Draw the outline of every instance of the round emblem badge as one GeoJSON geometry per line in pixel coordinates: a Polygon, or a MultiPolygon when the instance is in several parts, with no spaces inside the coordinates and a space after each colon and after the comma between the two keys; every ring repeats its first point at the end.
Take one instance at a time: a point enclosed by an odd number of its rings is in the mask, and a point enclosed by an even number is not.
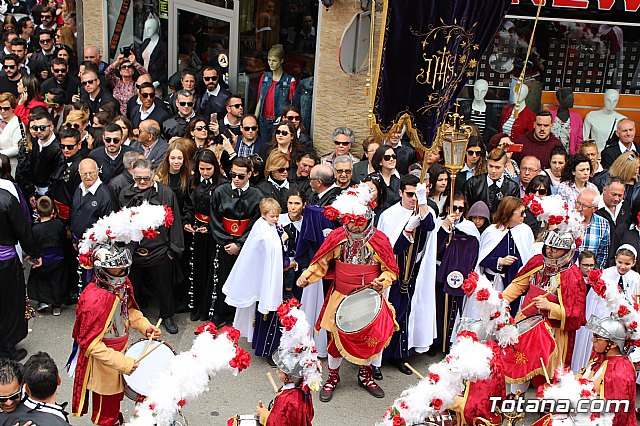
{"type": "Polygon", "coordinates": [[[239,228],[238,224],[234,223],[231,227],[231,231],[235,233],[238,232],[239,228]]]}
{"type": "Polygon", "coordinates": [[[456,289],[462,286],[464,279],[464,277],[462,273],[458,271],[453,271],[447,275],[447,283],[451,288],[456,289]]]}
{"type": "Polygon", "coordinates": [[[222,53],[218,55],[218,61],[219,65],[223,68],[226,68],[228,65],[228,58],[226,54],[222,53]]]}
{"type": "Polygon", "coordinates": [[[97,207],[97,203],[98,204],[96,200],[95,200],[91,202],[92,207],[97,207]]]}

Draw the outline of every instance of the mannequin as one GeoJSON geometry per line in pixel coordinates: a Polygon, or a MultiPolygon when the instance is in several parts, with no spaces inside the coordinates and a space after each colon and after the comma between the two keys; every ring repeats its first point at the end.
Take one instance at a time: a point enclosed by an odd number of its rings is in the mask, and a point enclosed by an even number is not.
{"type": "Polygon", "coordinates": [[[168,64],[167,57],[167,44],[159,37],[160,23],[159,19],[154,15],[151,12],[144,24],[143,41],[140,46],[137,61],[147,70],[154,80],[163,84],[167,83],[168,73],[167,68],[168,64]]]}
{"type": "Polygon", "coordinates": [[[515,100],[519,99],[520,101],[518,108],[518,116],[515,120],[515,104],[508,104],[503,108],[500,119],[500,131],[509,134],[512,140],[515,140],[522,135],[532,130],[535,119],[535,113],[528,108],[526,104],[526,97],[528,96],[529,90],[526,84],[521,84],[518,91],[514,87],[514,98],[515,100]]]}
{"type": "Polygon", "coordinates": [[[619,98],[619,94],[617,90],[613,89],[607,89],[604,94],[604,108],[599,110],[589,112],[585,118],[583,128],[583,139],[595,139],[599,153],[604,149],[606,142],[615,132],[616,124],[621,120],[627,118],[623,115],[615,111],[619,98]]]}
{"type": "Polygon", "coordinates": [[[478,79],[474,84],[474,98],[471,105],[471,112],[469,118],[471,121],[477,125],[481,133],[484,133],[486,125],[486,114],[487,106],[485,102],[485,98],[488,91],[488,82],[483,79],[478,79]]]}
{"type": "Polygon", "coordinates": [[[258,102],[256,108],[255,115],[259,118],[260,136],[266,141],[270,141],[273,136],[273,125],[275,118],[280,116],[284,107],[291,104],[297,83],[293,77],[286,73],[283,69],[285,54],[283,47],[279,44],[273,46],[268,53],[268,63],[271,71],[265,73],[261,76],[258,92],[258,102]]]}
{"type": "Polygon", "coordinates": [[[574,95],[572,89],[568,88],[559,88],[556,92],[556,97],[559,104],[559,108],[550,110],[552,117],[552,132],[563,144],[566,151],[573,155],[579,150],[579,146],[583,139],[583,124],[581,116],[576,112],[570,110],[574,105],[574,95]]]}

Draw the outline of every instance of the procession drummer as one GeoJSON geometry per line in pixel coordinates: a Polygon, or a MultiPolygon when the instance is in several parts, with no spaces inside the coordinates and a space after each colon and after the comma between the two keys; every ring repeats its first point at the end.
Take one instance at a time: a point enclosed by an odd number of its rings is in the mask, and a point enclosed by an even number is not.
{"type": "Polygon", "coordinates": [[[342,193],[331,206],[325,207],[325,215],[331,220],[339,219],[343,226],[330,233],[314,257],[308,269],[304,271],[297,281],[298,287],[304,287],[324,277],[330,268],[330,262],[335,262],[335,279],[316,324],[316,331],[321,327],[325,329],[329,336],[328,352],[329,376],[320,393],[320,400],[324,402],[331,400],[335,387],[340,383],[339,368],[343,357],[360,366],[357,382],[373,396],[379,398],[384,397],[384,391],[375,381],[372,375],[371,361],[380,353],[389,342],[393,331],[398,329],[393,308],[387,302],[383,302],[381,312],[373,323],[362,331],[348,334],[340,334],[335,322],[335,315],[338,306],[346,296],[354,290],[370,287],[379,292],[389,287],[398,277],[398,268],[389,239],[374,227],[372,221],[374,204],[371,187],[366,184],[360,184],[342,193]]]}

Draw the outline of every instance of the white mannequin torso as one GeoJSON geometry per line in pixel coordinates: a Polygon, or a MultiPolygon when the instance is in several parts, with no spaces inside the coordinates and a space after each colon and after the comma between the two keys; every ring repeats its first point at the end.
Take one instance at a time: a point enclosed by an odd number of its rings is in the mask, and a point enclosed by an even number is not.
{"type": "Polygon", "coordinates": [[[143,66],[148,69],[150,61],[151,56],[153,52],[159,41],[159,37],[158,34],[154,34],[148,39],[150,40],[148,45],[147,45],[142,53],[143,62],[143,66]]]}
{"type": "Polygon", "coordinates": [[[473,110],[480,112],[485,112],[487,107],[486,102],[482,99],[474,99],[471,106],[473,110]]]}
{"type": "Polygon", "coordinates": [[[603,150],[608,139],[615,131],[615,124],[626,117],[618,112],[603,109],[589,112],[585,118],[583,125],[583,139],[595,139],[599,153],[603,150]]]}

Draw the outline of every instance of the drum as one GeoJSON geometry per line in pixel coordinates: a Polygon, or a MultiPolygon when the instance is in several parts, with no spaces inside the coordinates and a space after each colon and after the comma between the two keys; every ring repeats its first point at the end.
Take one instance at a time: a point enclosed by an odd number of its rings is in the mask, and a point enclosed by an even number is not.
{"type": "Polygon", "coordinates": [[[258,426],[260,425],[258,416],[254,414],[251,414],[247,415],[238,415],[231,419],[235,420],[235,422],[229,424],[233,424],[233,426],[258,426]]]}
{"type": "Polygon", "coordinates": [[[457,417],[455,413],[448,410],[444,410],[440,413],[432,416],[428,416],[422,423],[416,425],[429,426],[457,426],[458,424],[457,417]]]}
{"type": "Polygon", "coordinates": [[[380,312],[383,301],[381,294],[370,288],[365,289],[352,293],[346,297],[339,305],[336,311],[335,323],[339,330],[346,333],[354,333],[362,330],[373,322],[380,312]]]}
{"type": "Polygon", "coordinates": [[[542,358],[545,367],[549,376],[554,373],[548,369],[550,359],[557,349],[557,346],[551,326],[543,315],[537,314],[519,321],[516,325],[517,330],[518,328],[519,339],[518,343],[506,349],[503,365],[507,382],[519,384],[528,381],[534,376],[539,374],[543,375],[544,371],[540,359],[542,358]]]}
{"type": "MultiPolygon", "coordinates": [[[[153,341],[149,347],[148,351],[154,348],[157,344],[163,345],[155,350],[140,362],[139,366],[133,374],[123,376],[125,384],[124,394],[133,401],[137,401],[145,398],[153,388],[153,383],[159,375],[168,370],[169,366],[176,354],[172,347],[165,342],[153,341]]],[[[140,357],[149,339],[141,339],[130,346],[125,352],[126,356],[136,359],[140,357]]]]}

